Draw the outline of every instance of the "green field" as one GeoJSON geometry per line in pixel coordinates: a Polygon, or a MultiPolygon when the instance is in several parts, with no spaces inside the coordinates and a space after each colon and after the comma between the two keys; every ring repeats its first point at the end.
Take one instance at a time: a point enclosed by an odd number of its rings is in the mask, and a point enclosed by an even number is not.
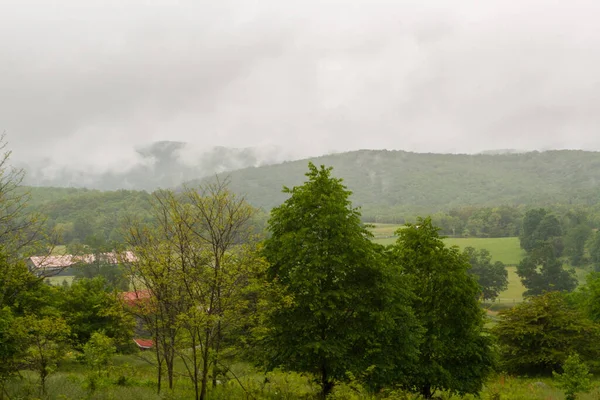
{"type": "Polygon", "coordinates": [[[395,231],[404,225],[393,224],[375,223],[371,223],[370,229],[376,239],[390,238],[394,235],[395,231]]]}
{"type": "MultiPolygon", "coordinates": [[[[507,237],[505,238],[448,238],[444,239],[445,243],[452,246],[457,246],[462,249],[469,246],[478,249],[487,249],[490,253],[492,257],[492,261],[500,261],[507,265],[509,281],[508,289],[501,293],[497,301],[501,303],[510,304],[521,302],[523,298],[522,295],[525,289],[516,273],[516,266],[524,256],[525,252],[520,248],[519,237],[507,237]]],[[[396,237],[384,237],[385,233],[392,232],[400,226],[394,225],[378,224],[373,230],[375,237],[374,242],[385,245],[395,243],[396,237]]],[[[585,278],[589,271],[585,269],[579,268],[575,271],[580,284],[585,283],[585,278]]]]}
{"type": "MultiPolygon", "coordinates": [[[[500,261],[508,265],[514,265],[518,264],[524,255],[524,251],[520,247],[519,241],[518,237],[508,237],[506,238],[449,238],[443,239],[447,244],[453,246],[457,246],[462,249],[469,246],[478,249],[486,249],[490,252],[493,261],[500,261]]],[[[373,229],[375,236],[375,242],[380,244],[387,245],[394,243],[397,238],[391,237],[385,237],[377,234],[380,232],[386,232],[384,227],[373,229]]],[[[389,225],[397,228],[399,225],[389,225]]]]}

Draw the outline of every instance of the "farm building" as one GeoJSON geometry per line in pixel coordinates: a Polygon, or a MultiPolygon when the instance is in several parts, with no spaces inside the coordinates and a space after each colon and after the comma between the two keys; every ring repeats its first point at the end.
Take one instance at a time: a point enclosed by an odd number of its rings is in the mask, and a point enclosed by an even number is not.
{"type": "Polygon", "coordinates": [[[91,254],[83,255],[72,255],[68,254],[62,255],[38,256],[34,256],[27,259],[27,265],[29,270],[40,276],[50,276],[58,273],[67,268],[79,265],[93,264],[98,261],[107,264],[118,264],[126,262],[132,262],[138,260],[132,252],[128,251],[123,253],[102,253],[98,255],[91,254]]]}
{"type": "Polygon", "coordinates": [[[143,350],[147,350],[152,348],[154,344],[154,343],[152,339],[133,339],[134,343],[135,342],[139,349],[143,350]]]}

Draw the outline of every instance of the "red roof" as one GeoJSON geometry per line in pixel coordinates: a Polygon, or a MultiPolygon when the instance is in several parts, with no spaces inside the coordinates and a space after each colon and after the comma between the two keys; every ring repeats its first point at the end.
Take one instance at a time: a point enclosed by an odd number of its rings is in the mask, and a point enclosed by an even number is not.
{"type": "Polygon", "coordinates": [[[133,339],[134,341],[137,345],[139,347],[142,349],[149,349],[153,347],[154,343],[152,339],[133,339]]]}
{"type": "Polygon", "coordinates": [[[151,295],[149,290],[139,290],[141,291],[121,292],[120,294],[121,298],[129,305],[133,305],[140,300],[142,300],[149,299],[151,295]]]}

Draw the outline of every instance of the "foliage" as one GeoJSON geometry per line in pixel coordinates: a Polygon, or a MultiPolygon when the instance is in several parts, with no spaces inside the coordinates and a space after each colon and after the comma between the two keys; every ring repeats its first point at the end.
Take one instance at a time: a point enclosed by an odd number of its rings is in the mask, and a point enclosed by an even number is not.
{"type": "Polygon", "coordinates": [[[131,339],[133,332],[134,320],[124,309],[118,294],[110,289],[102,277],[97,277],[92,279],[82,279],[75,281],[68,288],[61,288],[59,307],[70,329],[71,339],[76,347],[82,348],[91,338],[94,333],[102,331],[105,335],[114,340],[119,350],[123,351],[130,348],[131,339]]]}
{"type": "Polygon", "coordinates": [[[527,289],[523,296],[533,296],[542,294],[551,291],[564,291],[568,292],[574,290],[577,285],[577,280],[575,276],[574,270],[565,270],[561,261],[556,255],[555,247],[547,243],[535,248],[521,261],[517,267],[517,273],[521,279],[523,284],[527,289]]]}
{"type": "Polygon", "coordinates": [[[23,326],[13,314],[10,308],[6,306],[0,309],[0,358],[2,361],[0,364],[0,398],[2,398],[2,393],[4,392],[5,384],[8,378],[18,373],[19,368],[28,343],[24,340],[25,334],[23,326]]]}
{"type": "Polygon", "coordinates": [[[477,300],[479,292],[479,288],[474,278],[468,274],[469,262],[466,256],[455,247],[447,248],[429,218],[418,220],[415,225],[407,224],[406,228],[398,230],[398,241],[391,251],[398,264],[403,266],[405,273],[414,278],[414,289],[417,297],[413,304],[417,316],[425,328],[425,339],[420,348],[420,362],[410,377],[410,388],[429,398],[437,390],[448,390],[461,394],[478,392],[493,367],[493,356],[490,337],[483,332],[484,316],[477,300]]]}
{"type": "Polygon", "coordinates": [[[585,284],[578,287],[576,291],[569,295],[569,300],[576,306],[590,319],[596,323],[600,323],[600,273],[596,272],[591,272],[586,278],[585,284]]]}
{"type": "Polygon", "coordinates": [[[600,272],[600,231],[597,231],[590,239],[589,251],[591,260],[595,271],[600,272]]]}
{"type": "Polygon", "coordinates": [[[543,295],[531,298],[527,301],[507,310],[501,311],[499,322],[493,329],[500,347],[502,369],[510,373],[521,374],[549,374],[560,367],[571,353],[576,352],[593,365],[600,357],[600,327],[588,319],[578,310],[567,302],[564,295],[558,292],[550,292],[543,295]]]}
{"type": "Polygon", "coordinates": [[[481,289],[481,297],[485,300],[493,300],[498,297],[499,293],[507,289],[508,285],[508,273],[504,264],[498,261],[492,264],[491,260],[491,256],[488,250],[484,249],[477,250],[472,247],[466,247],[463,251],[471,266],[469,273],[475,276],[481,289]]]}
{"type": "Polygon", "coordinates": [[[577,393],[586,393],[590,391],[592,387],[591,380],[592,377],[586,364],[581,361],[579,356],[576,352],[568,357],[562,366],[563,373],[560,374],[553,370],[553,376],[557,379],[559,387],[564,391],[566,400],[576,400],[577,396],[577,393]]]}
{"type": "Polygon", "coordinates": [[[209,385],[216,386],[222,368],[226,369],[235,344],[235,334],[244,324],[248,303],[246,289],[263,268],[264,263],[257,254],[252,222],[255,212],[243,199],[231,193],[225,182],[196,189],[187,189],[182,193],[163,191],[154,194],[154,215],[157,223],[149,226],[137,223],[130,224],[128,239],[138,258],[131,266],[133,281],[141,283],[150,294],[150,312],[142,316],[157,345],[158,371],[160,380],[161,363],[165,363],[170,387],[172,387],[174,360],[176,356],[183,362],[197,399],[205,399],[209,385]]]}
{"type": "Polygon", "coordinates": [[[91,336],[89,341],[83,346],[83,351],[86,362],[93,371],[100,373],[106,373],[111,363],[112,358],[116,352],[116,348],[112,339],[101,332],[94,332],[91,336]]]}
{"type": "Polygon", "coordinates": [[[21,187],[25,174],[24,170],[12,167],[10,163],[11,151],[7,149],[7,144],[4,133],[0,137],[0,245],[4,255],[13,261],[18,260],[37,251],[43,251],[48,238],[44,231],[45,223],[43,215],[28,208],[31,201],[31,193],[21,187]]]}
{"type": "Polygon", "coordinates": [[[371,233],[361,224],[359,212],[351,207],[350,194],[340,180],[331,176],[331,168],[309,164],[308,179],[303,185],[284,189],[290,196],[282,205],[273,209],[269,223],[270,237],[265,241],[264,254],[269,263],[267,278],[271,293],[271,307],[264,322],[262,347],[267,368],[281,367],[287,370],[312,373],[317,376],[323,398],[331,392],[336,381],[346,380],[349,373],[358,376],[374,363],[373,381],[390,379],[395,365],[410,364],[415,354],[414,344],[418,342],[419,329],[408,305],[405,281],[400,277],[400,271],[386,271],[382,252],[371,241],[371,233]]]}
{"type": "Polygon", "coordinates": [[[520,237],[521,247],[528,252],[530,252],[541,247],[545,247],[551,242],[559,258],[562,249],[562,243],[556,239],[561,238],[563,233],[560,222],[553,214],[549,213],[545,208],[528,210],[524,217],[523,222],[522,233],[520,237]]]}
{"type": "Polygon", "coordinates": [[[41,318],[30,315],[22,318],[20,322],[26,331],[26,339],[29,345],[25,355],[24,360],[27,366],[39,374],[40,380],[41,392],[45,393],[46,385],[46,381],[49,375],[55,372],[57,365],[65,356],[68,347],[69,327],[64,319],[57,317],[45,317],[41,318]]]}
{"type": "Polygon", "coordinates": [[[564,246],[565,244],[564,252],[569,258],[571,265],[576,266],[580,266],[585,264],[585,245],[592,233],[592,229],[586,224],[580,224],[568,229],[564,238],[564,246]]]}

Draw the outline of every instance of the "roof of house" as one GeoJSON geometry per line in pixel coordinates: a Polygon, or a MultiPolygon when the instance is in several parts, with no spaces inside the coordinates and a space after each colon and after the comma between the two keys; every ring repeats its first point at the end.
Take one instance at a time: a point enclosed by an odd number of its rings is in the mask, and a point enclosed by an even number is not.
{"type": "Polygon", "coordinates": [[[134,338],[133,340],[139,348],[144,349],[149,349],[153,347],[154,343],[152,339],[136,339],[134,338]]]}
{"type": "Polygon", "coordinates": [[[131,305],[136,303],[137,301],[150,298],[151,294],[149,290],[138,290],[140,291],[121,292],[120,295],[121,297],[126,303],[131,305]]]}
{"type": "MultiPolygon", "coordinates": [[[[92,254],[80,255],[81,256],[66,254],[65,255],[51,256],[33,256],[28,259],[32,266],[37,269],[43,269],[48,268],[52,269],[69,267],[76,264],[90,264],[96,261],[96,255],[92,254]]],[[[116,264],[124,262],[132,262],[137,260],[137,257],[130,251],[120,253],[102,253],[100,256],[103,262],[111,264],[116,264]]]]}

